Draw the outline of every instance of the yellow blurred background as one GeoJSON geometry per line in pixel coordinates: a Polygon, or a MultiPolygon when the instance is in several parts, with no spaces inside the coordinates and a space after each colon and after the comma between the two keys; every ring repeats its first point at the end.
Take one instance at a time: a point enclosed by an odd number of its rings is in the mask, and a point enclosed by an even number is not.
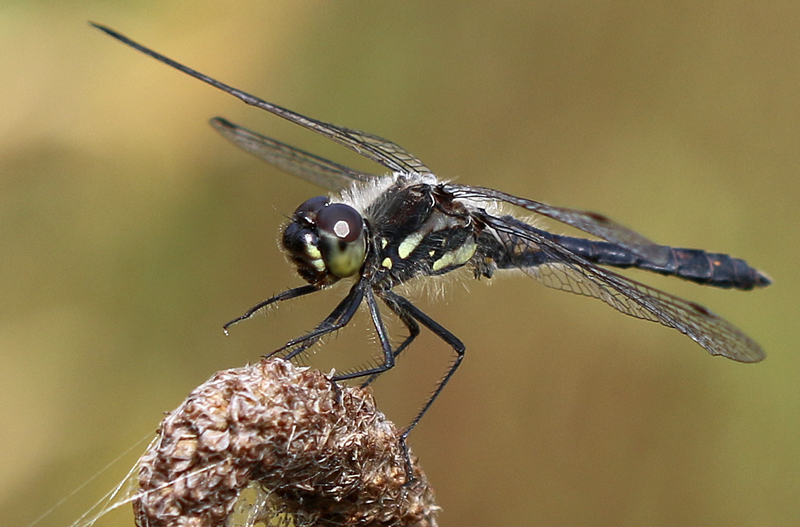
{"type": "MultiPolygon", "coordinates": [[[[662,243],[731,253],[768,272],[776,283],[766,290],[745,293],[715,290],[634,271],[631,276],[704,304],[741,327],[767,349],[767,361],[751,366],[713,357],[676,331],[622,316],[601,303],[547,289],[522,276],[457,285],[439,302],[418,296],[419,306],[461,338],[469,348],[462,369],[410,438],[443,507],[440,525],[689,526],[797,525],[800,521],[800,394],[798,239],[800,210],[800,5],[796,2],[459,2],[187,1],[168,2],[6,2],[0,5],[0,390],[0,516],[4,525],[27,525],[145,436],[196,386],[220,369],[240,366],[315,325],[341,297],[341,289],[288,305],[222,335],[221,325],[269,295],[300,283],[274,242],[285,215],[319,191],[242,153],[216,135],[206,122],[214,114],[360,169],[378,171],[372,163],[130,50],[86,24],[93,19],[227,83],[309,116],[382,135],[404,146],[443,176],[555,204],[602,212],[662,243]]],[[[380,407],[401,426],[409,421],[449,362],[448,348],[425,333],[398,366],[374,385],[380,407]]],[[[38,525],[67,526],[123,477],[146,443],[141,443],[38,525]]],[[[328,368],[367,359],[345,357],[345,349],[375,349],[364,317],[318,353],[311,364],[328,368]]],[[[97,525],[133,525],[128,507],[97,525]]]]}

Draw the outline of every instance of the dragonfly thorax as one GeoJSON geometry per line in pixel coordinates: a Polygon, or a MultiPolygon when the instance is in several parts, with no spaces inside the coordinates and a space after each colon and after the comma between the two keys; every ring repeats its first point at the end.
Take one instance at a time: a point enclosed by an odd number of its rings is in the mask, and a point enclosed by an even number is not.
{"type": "Polygon", "coordinates": [[[301,277],[313,285],[329,285],[340,279],[355,275],[360,269],[366,257],[366,231],[363,218],[354,208],[342,203],[331,203],[328,197],[320,196],[308,200],[299,206],[294,213],[291,221],[284,230],[282,242],[291,259],[296,266],[301,277]]]}

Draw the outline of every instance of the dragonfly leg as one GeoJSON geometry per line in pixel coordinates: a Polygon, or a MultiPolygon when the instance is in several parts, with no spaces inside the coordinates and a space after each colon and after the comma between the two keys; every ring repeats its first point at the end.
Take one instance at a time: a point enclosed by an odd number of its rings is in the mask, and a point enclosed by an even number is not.
{"type": "Polygon", "coordinates": [[[419,422],[440,394],[445,386],[450,380],[462,362],[466,348],[462,342],[454,335],[415,306],[407,299],[388,290],[385,294],[387,302],[394,304],[394,310],[398,313],[402,312],[416,320],[453,348],[456,353],[456,357],[449,369],[437,386],[433,393],[412,421],[406,428],[400,436],[400,444],[406,457],[408,484],[414,477],[410,472],[411,463],[409,451],[406,440],[411,431],[419,422]]]}
{"type": "Polygon", "coordinates": [[[394,362],[395,353],[392,349],[391,342],[384,324],[373,292],[371,288],[367,288],[365,292],[366,302],[383,351],[383,362],[380,364],[371,368],[336,375],[332,378],[337,381],[369,376],[378,375],[390,369],[394,366],[394,362]]]}
{"type": "Polygon", "coordinates": [[[364,286],[360,281],[353,286],[348,294],[337,306],[323,322],[318,325],[316,329],[302,336],[292,339],[266,356],[269,357],[288,349],[293,348],[284,358],[289,360],[295,357],[307,349],[325,335],[337,331],[349,323],[357,311],[360,304],[364,296],[364,286]]]}
{"type": "MultiPolygon", "coordinates": [[[[409,333],[401,344],[394,350],[393,355],[395,359],[407,348],[420,333],[419,325],[417,323],[412,317],[402,310],[397,310],[394,305],[383,298],[383,299],[386,304],[400,319],[408,329],[409,333]]],[[[361,384],[360,388],[365,388],[375,381],[380,373],[372,374],[372,375],[361,384]]]]}
{"type": "Polygon", "coordinates": [[[311,285],[306,285],[290,289],[261,302],[249,309],[245,314],[230,321],[223,326],[223,330],[227,336],[229,327],[239,322],[250,318],[260,311],[264,309],[268,306],[274,303],[295,298],[319,291],[318,287],[311,285]]]}

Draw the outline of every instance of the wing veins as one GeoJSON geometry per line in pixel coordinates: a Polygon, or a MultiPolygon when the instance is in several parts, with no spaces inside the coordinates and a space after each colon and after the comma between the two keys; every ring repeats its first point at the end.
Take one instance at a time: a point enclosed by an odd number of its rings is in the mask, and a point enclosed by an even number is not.
{"type": "Polygon", "coordinates": [[[504,249],[512,255],[523,250],[540,250],[547,255],[549,262],[535,267],[520,269],[550,287],[600,299],[620,312],[638,318],[659,322],[665,326],[673,328],[690,337],[713,355],[721,355],[740,362],[758,362],[766,356],[759,345],[730,323],[702,306],[641,283],[600,267],[586,260],[532,231],[523,230],[517,226],[505,223],[502,219],[483,213],[478,218],[494,230],[520,239],[516,242],[507,238],[503,243],[504,249]],[[561,272],[566,279],[565,283],[562,278],[546,275],[561,272]],[[633,302],[633,307],[627,301],[633,302]]]}
{"type": "Polygon", "coordinates": [[[226,139],[241,149],[263,160],[284,171],[309,182],[334,191],[339,191],[349,186],[354,182],[367,182],[379,176],[359,172],[292,146],[248,130],[219,117],[210,119],[210,125],[226,139]]]}
{"type": "Polygon", "coordinates": [[[235,97],[247,104],[264,110],[326,137],[382,165],[390,170],[398,172],[411,172],[428,173],[431,171],[421,161],[397,144],[374,134],[341,127],[302,115],[272,103],[226,84],[167,57],[143,45],[136,42],[106,26],[90,22],[95,27],[121,42],[167,65],[235,97]]]}
{"type": "Polygon", "coordinates": [[[524,209],[547,217],[571,226],[610,242],[619,244],[639,256],[651,262],[658,264],[663,264],[667,262],[669,257],[669,248],[659,245],[637,232],[614,221],[603,215],[589,211],[554,206],[528,199],[519,197],[489,188],[450,184],[446,184],[445,189],[457,197],[482,201],[499,200],[524,209]]]}

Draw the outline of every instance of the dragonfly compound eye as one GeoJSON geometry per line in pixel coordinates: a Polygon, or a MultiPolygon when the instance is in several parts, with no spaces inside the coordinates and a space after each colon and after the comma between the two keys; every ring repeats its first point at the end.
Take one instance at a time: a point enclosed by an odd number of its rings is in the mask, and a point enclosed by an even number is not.
{"type": "Polygon", "coordinates": [[[295,211],[293,215],[293,219],[298,220],[302,220],[308,223],[314,223],[317,215],[319,211],[328,205],[330,201],[328,197],[324,196],[316,196],[318,197],[311,198],[302,203],[295,211]]]}
{"type": "Polygon", "coordinates": [[[319,238],[319,246],[328,271],[340,278],[352,276],[358,272],[365,259],[366,251],[366,238],[363,220],[360,214],[350,206],[339,203],[333,203],[318,210],[316,220],[319,238]]]}

